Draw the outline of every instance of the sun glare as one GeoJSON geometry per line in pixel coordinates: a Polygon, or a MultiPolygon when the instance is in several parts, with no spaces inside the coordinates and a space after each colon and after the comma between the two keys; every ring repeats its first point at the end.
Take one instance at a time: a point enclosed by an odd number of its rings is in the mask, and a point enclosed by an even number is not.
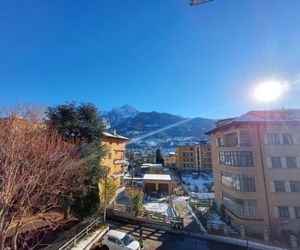
{"type": "Polygon", "coordinates": [[[280,97],[283,93],[285,89],[283,84],[273,81],[268,81],[270,82],[266,82],[262,83],[255,88],[254,92],[254,96],[258,101],[265,102],[270,102],[274,101],[280,97]]]}

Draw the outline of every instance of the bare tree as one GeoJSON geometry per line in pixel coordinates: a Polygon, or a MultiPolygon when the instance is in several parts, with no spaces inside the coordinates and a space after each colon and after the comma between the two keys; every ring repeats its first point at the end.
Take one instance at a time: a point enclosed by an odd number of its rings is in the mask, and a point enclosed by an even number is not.
{"type": "Polygon", "coordinates": [[[19,117],[20,113],[16,112],[6,118],[0,118],[0,250],[8,246],[16,250],[18,244],[25,244],[26,240],[22,239],[24,232],[34,231],[38,231],[38,228],[56,228],[62,221],[63,215],[60,219],[56,214],[60,215],[71,197],[83,191],[81,183],[84,176],[84,169],[78,162],[79,157],[73,145],[66,142],[54,131],[50,131],[41,123],[37,119],[39,114],[32,110],[23,109],[21,113],[26,119],[19,117]]]}

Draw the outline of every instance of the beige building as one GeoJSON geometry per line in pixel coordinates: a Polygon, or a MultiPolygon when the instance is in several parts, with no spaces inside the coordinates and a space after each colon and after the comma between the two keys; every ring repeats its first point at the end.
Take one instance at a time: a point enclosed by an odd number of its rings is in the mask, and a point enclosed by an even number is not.
{"type": "Polygon", "coordinates": [[[213,167],[216,203],[224,211],[234,226],[245,225],[248,230],[257,230],[270,229],[278,233],[298,233],[300,229],[300,110],[278,110],[276,111],[252,111],[234,119],[228,119],[217,122],[217,127],[206,134],[211,135],[213,167]]]}
{"type": "Polygon", "coordinates": [[[212,167],[211,152],[211,146],[210,144],[205,142],[198,143],[200,144],[186,145],[178,146],[176,149],[176,167],[181,170],[186,171],[196,171],[206,169],[211,169],[212,167]]]}
{"type": "Polygon", "coordinates": [[[172,180],[170,175],[166,174],[145,174],[143,178],[143,189],[145,193],[158,192],[163,192],[168,195],[171,195],[172,193],[172,180]]]}

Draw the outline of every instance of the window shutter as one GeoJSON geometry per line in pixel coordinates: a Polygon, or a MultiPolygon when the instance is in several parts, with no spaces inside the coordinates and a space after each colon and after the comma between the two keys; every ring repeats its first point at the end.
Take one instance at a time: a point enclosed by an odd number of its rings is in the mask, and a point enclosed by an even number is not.
{"type": "Polygon", "coordinates": [[[274,181],[270,181],[270,190],[271,192],[275,192],[275,186],[274,181]]]}
{"type": "Polygon", "coordinates": [[[264,134],[264,143],[267,144],[268,144],[268,139],[267,134],[264,134]]]}
{"type": "Polygon", "coordinates": [[[272,168],[272,164],[271,157],[267,157],[266,159],[267,163],[267,168],[272,168]]]}
{"type": "Polygon", "coordinates": [[[279,218],[279,216],[278,207],[273,207],[274,218],[279,218]]]}

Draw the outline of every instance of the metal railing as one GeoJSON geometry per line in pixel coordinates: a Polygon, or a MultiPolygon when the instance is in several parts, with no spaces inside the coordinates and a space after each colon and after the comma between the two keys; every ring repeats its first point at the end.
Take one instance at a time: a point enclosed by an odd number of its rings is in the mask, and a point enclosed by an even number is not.
{"type": "Polygon", "coordinates": [[[83,238],[90,232],[95,228],[101,223],[103,222],[103,216],[100,216],[93,221],[93,222],[80,232],[77,234],[71,239],[58,249],[61,250],[66,250],[70,249],[79,241],[83,238]]]}

